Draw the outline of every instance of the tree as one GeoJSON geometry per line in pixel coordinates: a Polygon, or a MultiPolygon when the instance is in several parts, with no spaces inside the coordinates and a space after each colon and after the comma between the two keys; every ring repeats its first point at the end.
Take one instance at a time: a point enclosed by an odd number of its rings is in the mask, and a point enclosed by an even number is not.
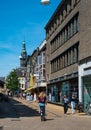
{"type": "Polygon", "coordinates": [[[6,85],[7,89],[8,89],[14,93],[14,91],[18,90],[19,88],[19,81],[15,68],[14,70],[10,72],[10,73],[7,77],[6,81],[6,85]]]}

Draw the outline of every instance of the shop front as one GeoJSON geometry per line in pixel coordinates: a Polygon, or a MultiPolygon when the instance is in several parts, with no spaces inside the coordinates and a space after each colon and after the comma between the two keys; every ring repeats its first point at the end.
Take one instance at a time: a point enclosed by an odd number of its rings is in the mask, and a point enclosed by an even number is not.
{"type": "Polygon", "coordinates": [[[91,114],[91,106],[90,108],[91,100],[91,61],[87,62],[85,59],[86,63],[85,61],[84,63],[79,65],[79,101],[83,103],[84,108],[84,112],[88,113],[90,111],[91,114]]]}
{"type": "Polygon", "coordinates": [[[56,104],[60,104],[63,105],[63,99],[64,95],[67,95],[70,101],[72,94],[74,94],[77,99],[78,97],[78,78],[75,78],[73,79],[68,80],[55,83],[54,83],[50,85],[48,85],[47,91],[48,101],[56,104]]]}
{"type": "Polygon", "coordinates": [[[89,110],[91,102],[91,75],[86,76],[82,77],[83,85],[83,99],[84,111],[87,113],[89,110]]]}

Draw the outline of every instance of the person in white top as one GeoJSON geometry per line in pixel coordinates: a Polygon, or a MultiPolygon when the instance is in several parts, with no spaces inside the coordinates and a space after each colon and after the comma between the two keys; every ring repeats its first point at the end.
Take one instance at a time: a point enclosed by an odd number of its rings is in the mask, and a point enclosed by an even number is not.
{"type": "Polygon", "coordinates": [[[65,116],[68,110],[68,103],[69,101],[66,95],[64,95],[64,112],[65,116]]]}
{"type": "Polygon", "coordinates": [[[36,97],[36,93],[34,93],[34,99],[35,103],[37,98],[36,97]]]}

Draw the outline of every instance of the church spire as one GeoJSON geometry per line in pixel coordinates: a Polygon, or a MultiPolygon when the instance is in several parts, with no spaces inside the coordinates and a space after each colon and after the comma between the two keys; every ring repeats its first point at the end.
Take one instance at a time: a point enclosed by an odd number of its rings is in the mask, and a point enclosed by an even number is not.
{"type": "Polygon", "coordinates": [[[19,58],[20,58],[20,67],[25,67],[27,56],[26,46],[26,42],[24,40],[22,43],[22,49],[21,54],[19,58]]]}
{"type": "Polygon", "coordinates": [[[21,55],[25,57],[27,56],[26,45],[25,41],[23,41],[22,46],[22,50],[21,55]]]}

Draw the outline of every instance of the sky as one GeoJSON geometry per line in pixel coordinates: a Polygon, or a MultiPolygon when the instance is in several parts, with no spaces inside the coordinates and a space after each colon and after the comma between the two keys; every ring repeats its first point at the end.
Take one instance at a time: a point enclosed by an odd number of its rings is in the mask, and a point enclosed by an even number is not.
{"type": "Polygon", "coordinates": [[[30,55],[31,55],[34,50],[40,45],[45,38],[46,36],[45,29],[44,29],[46,25],[55,11],[59,4],[60,4],[61,0],[50,0],[50,4],[48,5],[43,5],[39,2],[42,0],[0,0],[0,77],[6,77],[10,72],[13,69],[20,67],[20,63],[19,56],[21,54],[22,46],[22,42],[24,41],[26,42],[26,46],[27,54],[30,55]]]}

